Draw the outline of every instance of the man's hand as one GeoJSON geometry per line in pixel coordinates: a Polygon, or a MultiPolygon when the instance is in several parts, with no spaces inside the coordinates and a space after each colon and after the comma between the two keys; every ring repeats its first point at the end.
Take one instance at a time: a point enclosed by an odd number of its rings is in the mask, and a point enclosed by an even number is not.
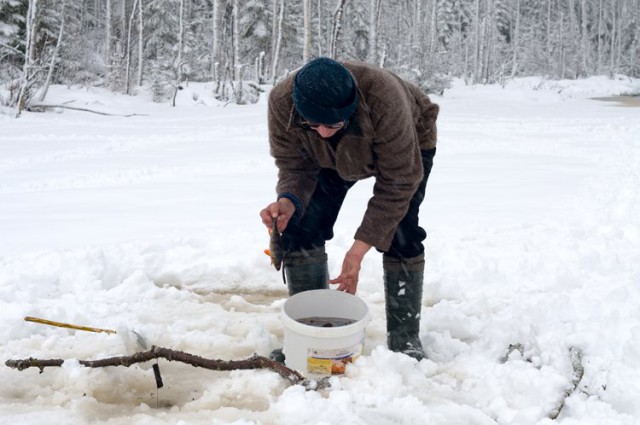
{"type": "Polygon", "coordinates": [[[279,232],[282,232],[287,226],[296,209],[295,205],[287,198],[281,198],[276,202],[271,203],[260,212],[260,216],[264,225],[271,229],[273,222],[273,218],[277,219],[277,227],[279,232]]]}
{"type": "Polygon", "coordinates": [[[341,274],[334,279],[329,280],[329,284],[339,284],[337,290],[346,292],[352,294],[356,294],[359,277],[359,272],[361,268],[361,263],[366,253],[370,250],[372,246],[362,241],[356,240],[345,256],[342,266],[341,274]]]}

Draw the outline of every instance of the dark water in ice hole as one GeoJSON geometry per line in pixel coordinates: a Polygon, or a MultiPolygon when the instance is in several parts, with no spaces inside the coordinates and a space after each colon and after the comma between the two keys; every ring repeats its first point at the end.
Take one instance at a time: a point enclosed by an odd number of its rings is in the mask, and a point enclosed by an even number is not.
{"type": "Polygon", "coordinates": [[[337,327],[344,326],[352,324],[356,322],[356,320],[352,319],[333,317],[326,317],[315,316],[309,317],[296,319],[297,321],[306,325],[317,327],[337,327]]]}

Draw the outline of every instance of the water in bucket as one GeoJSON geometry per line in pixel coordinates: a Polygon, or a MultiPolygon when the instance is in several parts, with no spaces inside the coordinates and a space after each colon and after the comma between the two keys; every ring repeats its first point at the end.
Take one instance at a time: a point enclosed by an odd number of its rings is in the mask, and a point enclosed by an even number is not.
{"type": "Polygon", "coordinates": [[[285,365],[307,375],[328,375],[344,373],[347,364],[355,360],[363,351],[366,326],[370,320],[370,314],[367,305],[357,296],[334,290],[322,289],[299,293],[289,298],[283,306],[282,317],[285,330],[284,343],[285,365]]]}
{"type": "Polygon", "coordinates": [[[297,319],[297,321],[306,325],[318,327],[337,327],[344,326],[352,324],[356,322],[356,320],[352,319],[332,317],[319,317],[315,316],[313,317],[303,318],[297,319]]]}

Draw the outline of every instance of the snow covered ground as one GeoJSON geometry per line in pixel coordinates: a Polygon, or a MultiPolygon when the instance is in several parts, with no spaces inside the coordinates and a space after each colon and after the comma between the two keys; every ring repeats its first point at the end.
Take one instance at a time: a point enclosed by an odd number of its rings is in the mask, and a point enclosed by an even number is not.
{"type": "MultiPolygon", "coordinates": [[[[7,359],[26,358],[94,359],[138,352],[133,331],[142,334],[150,344],[182,350],[210,358],[241,359],[282,345],[283,330],[279,315],[287,290],[262,251],[269,241],[257,212],[274,198],[275,168],[268,153],[265,99],[251,106],[222,105],[211,98],[211,85],[192,85],[179,93],[177,108],[150,103],[145,96],[119,96],[95,89],[52,88],[47,101],[135,116],[114,117],[67,110],[25,114],[20,120],[0,114],[0,415],[0,424],[434,424],[592,425],[640,423],[640,110],[590,98],[640,92],[640,81],[623,78],[552,82],[530,77],[501,86],[470,87],[458,82],[435,101],[441,105],[438,152],[421,217],[428,231],[426,279],[421,337],[430,358],[419,363],[386,349],[381,257],[372,251],[364,262],[358,294],[372,310],[364,355],[325,391],[306,391],[267,371],[214,372],[160,360],[165,386],[157,393],[150,365],[89,370],[70,360],[61,368],[18,372],[3,365],[7,359]],[[86,333],[24,322],[24,315],[119,330],[117,335],[86,333]],[[562,403],[575,375],[571,353],[582,353],[583,378],[567,399],[556,421],[548,419],[562,403]]],[[[337,275],[371,191],[371,182],[359,182],[348,197],[328,247],[331,275],[337,275]]]]}

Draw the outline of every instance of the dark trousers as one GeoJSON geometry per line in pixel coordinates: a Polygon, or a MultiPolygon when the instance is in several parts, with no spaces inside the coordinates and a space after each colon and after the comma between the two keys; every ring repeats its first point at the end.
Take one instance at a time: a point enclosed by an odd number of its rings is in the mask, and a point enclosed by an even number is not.
{"type": "MultiPolygon", "coordinates": [[[[284,247],[288,252],[313,249],[324,246],[326,241],[333,238],[333,228],[342,205],[348,191],[356,182],[343,180],[334,169],[321,169],[317,178],[317,185],[305,213],[302,217],[294,217],[287,227],[283,234],[284,247]]],[[[386,254],[393,257],[402,258],[412,258],[425,252],[423,242],[427,235],[425,230],[419,226],[418,214],[420,205],[424,199],[427,182],[431,170],[436,149],[421,151],[424,172],[424,176],[410,202],[409,209],[397,228],[389,250],[386,254]]]]}

